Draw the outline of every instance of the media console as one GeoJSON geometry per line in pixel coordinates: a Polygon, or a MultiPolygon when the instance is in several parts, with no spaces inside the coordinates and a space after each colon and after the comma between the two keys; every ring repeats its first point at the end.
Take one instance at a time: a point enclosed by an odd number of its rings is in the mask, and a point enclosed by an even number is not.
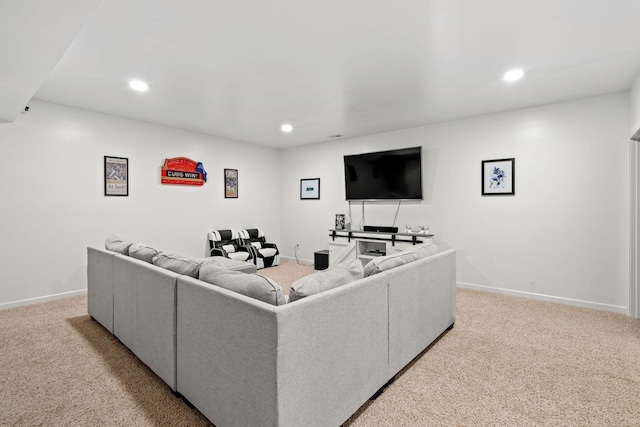
{"type": "Polygon", "coordinates": [[[359,259],[364,265],[373,258],[401,251],[412,245],[431,242],[434,234],[414,233],[406,233],[360,230],[341,230],[331,229],[329,235],[330,239],[329,244],[329,266],[348,260],[359,259]]]}

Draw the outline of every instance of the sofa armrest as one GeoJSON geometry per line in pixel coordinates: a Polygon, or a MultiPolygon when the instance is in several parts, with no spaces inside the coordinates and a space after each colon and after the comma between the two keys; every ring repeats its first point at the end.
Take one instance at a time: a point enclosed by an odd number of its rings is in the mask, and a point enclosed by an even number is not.
{"type": "Polygon", "coordinates": [[[126,256],[117,256],[114,261],[114,335],[125,345],[143,362],[175,391],[176,385],[176,324],[176,280],[180,275],[160,267],[126,256]]]}
{"type": "Polygon", "coordinates": [[[177,290],[177,390],[216,425],[243,425],[278,426],[278,418],[276,401],[277,337],[275,306],[267,304],[186,276],[179,276],[177,290]]]}
{"type": "Polygon", "coordinates": [[[389,361],[391,374],[397,373],[455,322],[456,310],[456,251],[452,249],[379,273],[389,277],[389,361]]]}
{"type": "Polygon", "coordinates": [[[217,248],[213,247],[215,248],[211,248],[210,252],[210,256],[215,256],[228,257],[228,255],[226,251],[222,248],[217,248]]]}
{"type": "Polygon", "coordinates": [[[216,425],[257,425],[269,427],[295,427],[303,425],[340,425],[388,381],[388,307],[387,278],[379,275],[303,299],[295,304],[276,307],[186,276],[179,277],[177,288],[177,390],[216,425]]]}
{"type": "Polygon", "coordinates": [[[107,250],[90,247],[87,247],[87,276],[88,312],[90,316],[101,324],[113,334],[113,298],[114,276],[114,258],[117,254],[107,250]]]}
{"type": "Polygon", "coordinates": [[[311,296],[282,307],[278,314],[278,397],[280,426],[319,425],[341,425],[389,380],[388,363],[388,286],[386,277],[370,277],[311,296]]]}
{"type": "Polygon", "coordinates": [[[280,253],[278,251],[277,245],[273,243],[264,243],[263,246],[263,248],[271,248],[276,249],[276,254],[280,253]]]}

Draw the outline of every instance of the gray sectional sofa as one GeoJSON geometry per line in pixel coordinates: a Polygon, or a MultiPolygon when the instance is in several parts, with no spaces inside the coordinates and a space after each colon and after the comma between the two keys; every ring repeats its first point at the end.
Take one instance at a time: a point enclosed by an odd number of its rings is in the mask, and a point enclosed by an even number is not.
{"type": "Polygon", "coordinates": [[[176,392],[189,401],[218,427],[235,426],[339,426],[404,367],[455,322],[455,250],[447,250],[386,269],[381,269],[371,276],[282,305],[273,305],[185,275],[175,273],[141,260],[102,249],[89,247],[88,252],[88,310],[90,315],[116,336],[176,392]]]}

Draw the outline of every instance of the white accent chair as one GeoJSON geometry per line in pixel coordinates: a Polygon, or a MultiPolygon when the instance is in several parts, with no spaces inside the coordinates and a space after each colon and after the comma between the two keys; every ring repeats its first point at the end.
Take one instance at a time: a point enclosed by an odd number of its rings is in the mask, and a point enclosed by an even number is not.
{"type": "Polygon", "coordinates": [[[275,243],[267,243],[264,233],[261,229],[254,228],[252,229],[248,229],[240,230],[239,233],[243,245],[253,247],[254,256],[253,260],[257,269],[279,265],[279,252],[275,243]]]}
{"type": "Polygon", "coordinates": [[[214,230],[208,233],[210,248],[210,256],[221,256],[232,259],[242,261],[254,262],[252,258],[254,254],[252,247],[244,246],[237,230],[224,229],[222,230],[214,230]]]}

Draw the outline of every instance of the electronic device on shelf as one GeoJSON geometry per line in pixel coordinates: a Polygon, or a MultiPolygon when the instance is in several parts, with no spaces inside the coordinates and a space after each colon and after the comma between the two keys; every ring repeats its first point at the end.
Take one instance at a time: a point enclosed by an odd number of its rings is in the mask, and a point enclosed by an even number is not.
{"type": "Polygon", "coordinates": [[[378,250],[380,249],[376,249],[374,250],[367,250],[365,253],[365,255],[384,256],[386,255],[386,251],[378,250]]]}
{"type": "Polygon", "coordinates": [[[365,225],[363,231],[382,232],[397,233],[398,231],[398,227],[382,226],[365,225]]]}

